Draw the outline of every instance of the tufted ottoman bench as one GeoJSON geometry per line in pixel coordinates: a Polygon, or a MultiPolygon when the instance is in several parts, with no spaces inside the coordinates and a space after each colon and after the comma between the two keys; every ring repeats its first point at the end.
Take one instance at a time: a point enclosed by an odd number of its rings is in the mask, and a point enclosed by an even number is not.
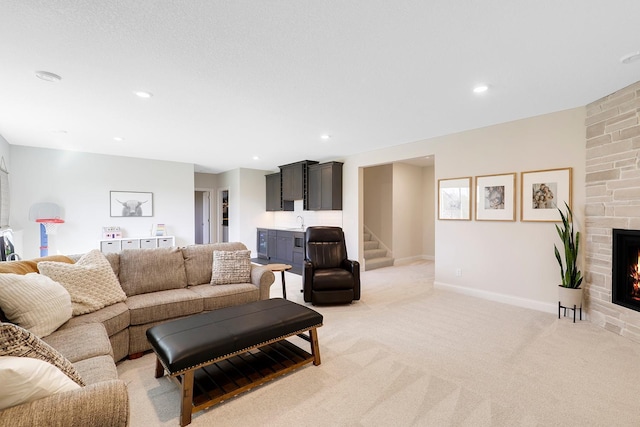
{"type": "Polygon", "coordinates": [[[180,425],[184,426],[190,423],[192,414],[250,389],[311,362],[315,365],[321,364],[316,328],[322,326],[323,316],[309,308],[284,299],[276,298],[202,313],[155,326],[147,330],[147,337],[157,357],[155,378],[163,377],[165,370],[181,387],[181,404],[180,425]],[[299,336],[310,343],[310,354],[285,338],[299,336]]]}

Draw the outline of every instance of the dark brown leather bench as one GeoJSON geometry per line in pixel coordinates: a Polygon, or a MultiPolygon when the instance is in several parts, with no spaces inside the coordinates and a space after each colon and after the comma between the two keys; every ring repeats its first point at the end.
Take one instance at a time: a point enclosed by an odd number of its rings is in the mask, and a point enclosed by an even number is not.
{"type": "Polygon", "coordinates": [[[193,413],[213,405],[311,362],[315,365],[321,364],[316,328],[322,326],[323,316],[310,308],[283,299],[277,298],[221,309],[199,314],[158,325],[147,330],[147,337],[157,357],[156,378],[163,376],[165,371],[180,385],[182,392],[181,414],[180,421],[182,426],[189,424],[193,413]],[[311,351],[307,352],[286,338],[301,337],[310,343],[311,351]]]}

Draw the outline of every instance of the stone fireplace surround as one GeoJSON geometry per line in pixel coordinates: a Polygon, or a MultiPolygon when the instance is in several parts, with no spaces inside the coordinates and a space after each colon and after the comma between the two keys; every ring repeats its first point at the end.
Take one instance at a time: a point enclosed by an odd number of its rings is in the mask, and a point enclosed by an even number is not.
{"type": "Polygon", "coordinates": [[[629,309],[612,303],[612,229],[640,230],[640,81],[614,93],[588,104],[586,108],[586,196],[584,238],[585,257],[584,270],[586,285],[586,307],[592,322],[610,331],[640,342],[640,312],[629,309]]]}

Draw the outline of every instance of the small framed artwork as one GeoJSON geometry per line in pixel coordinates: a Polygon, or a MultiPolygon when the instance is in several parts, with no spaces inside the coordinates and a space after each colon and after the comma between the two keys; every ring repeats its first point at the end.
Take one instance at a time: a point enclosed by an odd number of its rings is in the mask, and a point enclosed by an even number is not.
{"type": "Polygon", "coordinates": [[[558,211],[558,207],[563,207],[565,203],[571,208],[572,168],[564,168],[560,169],[555,169],[525,172],[521,172],[521,221],[547,221],[551,222],[562,221],[558,211]]]}
{"type": "Polygon", "coordinates": [[[134,192],[112,191],[110,193],[110,217],[153,217],[153,193],[149,192],[134,192]]]}
{"type": "Polygon", "coordinates": [[[463,177],[465,178],[443,179],[438,180],[438,219],[443,220],[471,220],[471,177],[463,177]]]}
{"type": "Polygon", "coordinates": [[[476,177],[476,220],[497,221],[515,221],[515,195],[516,173],[509,173],[505,174],[480,176],[476,177]]]}

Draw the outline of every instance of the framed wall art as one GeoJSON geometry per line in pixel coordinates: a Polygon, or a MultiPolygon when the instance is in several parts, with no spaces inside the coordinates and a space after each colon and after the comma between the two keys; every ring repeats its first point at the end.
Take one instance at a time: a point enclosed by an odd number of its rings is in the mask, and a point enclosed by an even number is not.
{"type": "Polygon", "coordinates": [[[442,179],[438,180],[438,219],[443,220],[471,220],[471,177],[463,177],[465,178],[442,179]]]}
{"type": "Polygon", "coordinates": [[[558,211],[558,207],[563,207],[565,203],[571,208],[572,168],[564,168],[560,169],[555,169],[525,172],[521,172],[521,221],[549,221],[551,222],[562,221],[558,211]]]}
{"type": "Polygon", "coordinates": [[[153,217],[153,193],[149,192],[134,192],[112,191],[110,193],[110,217],[153,217]]]}
{"type": "Polygon", "coordinates": [[[475,177],[476,183],[476,220],[497,221],[515,221],[515,197],[516,173],[508,173],[506,174],[479,176],[475,177]]]}

